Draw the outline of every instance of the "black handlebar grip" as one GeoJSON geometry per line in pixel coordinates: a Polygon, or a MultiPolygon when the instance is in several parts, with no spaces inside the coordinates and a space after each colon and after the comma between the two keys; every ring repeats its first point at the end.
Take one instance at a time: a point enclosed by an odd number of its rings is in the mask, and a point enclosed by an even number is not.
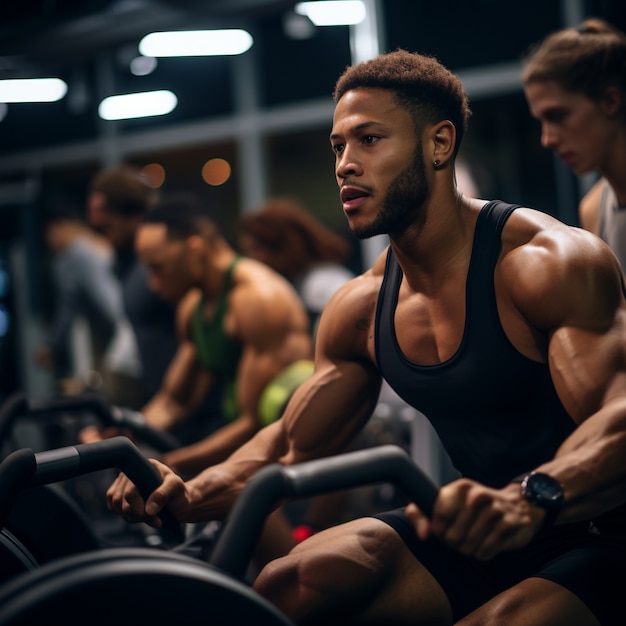
{"type": "MultiPolygon", "coordinates": [[[[137,488],[141,496],[145,499],[162,483],[161,475],[151,463],[127,437],[118,436],[106,440],[36,453],[37,469],[31,482],[32,486],[63,480],[87,473],[112,468],[116,468],[125,473],[137,488]]],[[[179,543],[185,538],[180,524],[166,507],[159,515],[163,522],[163,531],[171,536],[169,540],[179,543]]]]}
{"type": "MultiPolygon", "coordinates": [[[[0,502],[8,501],[8,511],[19,489],[53,483],[100,470],[116,468],[125,473],[137,487],[144,500],[161,484],[162,479],[158,471],[128,438],[119,436],[98,442],[65,447],[34,453],[28,449],[18,450],[7,457],[0,465],[0,502]],[[32,457],[32,462],[27,461],[32,457]]],[[[163,531],[169,541],[179,543],[185,538],[180,524],[166,507],[159,515],[163,522],[163,531]]]]}
{"type": "Polygon", "coordinates": [[[121,429],[126,428],[142,441],[160,452],[167,452],[179,448],[181,443],[171,434],[151,427],[139,412],[114,405],[110,406],[102,397],[95,393],[84,393],[74,396],[54,396],[42,399],[28,401],[24,395],[20,394],[4,403],[0,411],[0,436],[2,432],[2,424],[7,424],[4,428],[7,432],[16,417],[22,414],[33,414],[69,411],[89,411],[105,426],[109,426],[121,429]],[[4,422],[1,417],[6,414],[4,422]]]}
{"type": "Polygon", "coordinates": [[[53,396],[43,399],[30,400],[28,410],[30,414],[54,412],[73,411],[88,410],[101,420],[105,425],[112,425],[115,421],[108,406],[100,396],[95,393],[85,393],[78,395],[69,395],[53,396]]]}
{"type": "Polygon", "coordinates": [[[26,395],[22,392],[15,392],[5,399],[0,407],[0,442],[5,441],[13,426],[15,419],[19,416],[25,414],[28,410],[28,401],[26,395]]]}
{"type": "Polygon", "coordinates": [[[310,496],[374,483],[389,482],[400,488],[407,497],[418,505],[427,515],[431,515],[439,488],[428,478],[403,449],[394,445],[385,445],[288,466],[273,464],[260,469],[250,480],[235,503],[211,556],[211,564],[236,578],[243,578],[250,556],[259,537],[266,517],[277,503],[286,498],[310,496]]]}
{"type": "Polygon", "coordinates": [[[181,443],[171,433],[157,429],[149,425],[143,415],[139,412],[124,407],[112,406],[110,413],[114,421],[112,425],[129,430],[143,442],[151,446],[156,450],[160,452],[166,452],[174,450],[181,447],[181,443]]]}
{"type": "Polygon", "coordinates": [[[19,492],[28,486],[36,471],[37,465],[34,452],[31,449],[25,448],[10,453],[0,464],[0,528],[4,528],[9,515],[17,497],[19,492]]]}

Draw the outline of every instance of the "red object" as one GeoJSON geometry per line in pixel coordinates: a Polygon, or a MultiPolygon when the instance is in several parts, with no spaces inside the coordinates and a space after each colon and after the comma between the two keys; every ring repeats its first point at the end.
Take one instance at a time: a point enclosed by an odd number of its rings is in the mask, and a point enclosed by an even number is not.
{"type": "Polygon", "coordinates": [[[292,530],[292,535],[295,541],[299,543],[303,541],[316,533],[314,529],[307,525],[303,524],[296,527],[292,530]]]}

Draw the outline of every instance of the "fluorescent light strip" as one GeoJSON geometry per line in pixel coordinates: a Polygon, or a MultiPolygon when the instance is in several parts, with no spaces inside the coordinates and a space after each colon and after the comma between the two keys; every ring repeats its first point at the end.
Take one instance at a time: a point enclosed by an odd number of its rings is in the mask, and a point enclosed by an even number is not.
{"type": "Polygon", "coordinates": [[[357,24],[364,20],[366,16],[366,8],[364,3],[360,0],[329,0],[327,1],[319,0],[310,2],[301,2],[297,4],[294,9],[296,13],[307,16],[316,26],[328,26],[351,25],[357,24]]]}
{"type": "Polygon", "coordinates": [[[253,38],[247,31],[239,29],[228,29],[224,30],[176,31],[150,33],[139,42],[139,51],[143,56],[160,57],[200,56],[237,55],[245,52],[253,45],[253,38]]]}
{"type": "Polygon", "coordinates": [[[0,80],[0,103],[54,102],[60,100],[66,95],[68,89],[67,85],[63,80],[56,78],[41,78],[37,79],[12,79],[0,80]]]}
{"type": "Polygon", "coordinates": [[[176,106],[178,101],[176,95],[170,91],[164,90],[158,91],[119,95],[106,98],[99,104],[98,112],[100,117],[105,120],[114,120],[129,119],[164,115],[170,113],[176,106]]]}

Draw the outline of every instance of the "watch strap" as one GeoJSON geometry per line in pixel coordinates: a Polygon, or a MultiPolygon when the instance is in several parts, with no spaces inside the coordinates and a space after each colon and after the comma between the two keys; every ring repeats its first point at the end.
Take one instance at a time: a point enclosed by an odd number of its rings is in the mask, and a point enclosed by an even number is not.
{"type": "Polygon", "coordinates": [[[553,526],[560,512],[560,506],[558,507],[552,507],[548,508],[542,507],[545,514],[541,525],[538,532],[543,532],[547,530],[553,526]]]}

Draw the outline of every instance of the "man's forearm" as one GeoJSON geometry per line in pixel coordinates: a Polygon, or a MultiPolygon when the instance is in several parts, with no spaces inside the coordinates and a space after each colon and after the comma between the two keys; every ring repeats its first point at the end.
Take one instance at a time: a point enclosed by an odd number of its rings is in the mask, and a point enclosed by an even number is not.
{"type": "Polygon", "coordinates": [[[184,421],[188,413],[187,409],[168,395],[162,392],[158,392],[143,408],[141,411],[149,425],[156,429],[169,431],[184,421]]]}

